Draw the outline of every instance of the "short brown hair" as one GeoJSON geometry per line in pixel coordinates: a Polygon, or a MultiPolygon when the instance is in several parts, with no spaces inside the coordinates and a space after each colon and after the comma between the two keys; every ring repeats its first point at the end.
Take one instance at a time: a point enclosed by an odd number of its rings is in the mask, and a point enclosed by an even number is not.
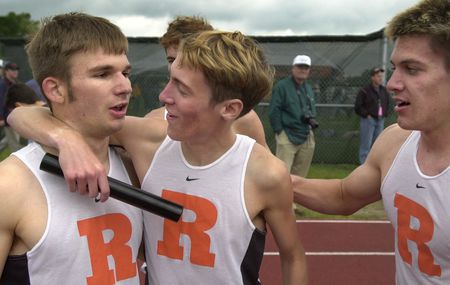
{"type": "Polygon", "coordinates": [[[400,36],[411,35],[422,35],[429,36],[431,40],[430,42],[432,50],[436,52],[442,52],[446,59],[445,65],[449,71],[450,69],[450,0],[423,0],[416,5],[402,12],[394,17],[389,23],[385,30],[385,34],[390,38],[394,40],[400,36]]]}
{"type": "Polygon", "coordinates": [[[202,31],[213,30],[213,27],[208,23],[206,19],[198,16],[177,16],[174,20],[169,23],[166,33],[160,38],[160,43],[166,50],[169,46],[174,45],[178,46],[181,40],[191,35],[202,31]]]}
{"type": "Polygon", "coordinates": [[[212,90],[213,96],[212,100],[217,103],[232,99],[240,99],[243,103],[243,109],[240,116],[245,115],[265,97],[271,93],[274,72],[272,67],[268,63],[264,54],[258,43],[250,37],[245,36],[239,32],[205,31],[198,34],[190,36],[183,41],[179,49],[179,62],[180,66],[186,65],[202,72],[212,90]]]}
{"type": "Polygon", "coordinates": [[[33,73],[33,76],[41,87],[44,79],[51,76],[59,78],[70,84],[71,74],[70,58],[78,52],[95,51],[102,48],[105,53],[114,54],[127,54],[128,50],[128,40],[118,27],[105,18],[98,17],[76,12],[66,13],[50,17],[44,18],[38,31],[30,37],[30,41],[25,47],[28,55],[28,59],[33,73]]]}

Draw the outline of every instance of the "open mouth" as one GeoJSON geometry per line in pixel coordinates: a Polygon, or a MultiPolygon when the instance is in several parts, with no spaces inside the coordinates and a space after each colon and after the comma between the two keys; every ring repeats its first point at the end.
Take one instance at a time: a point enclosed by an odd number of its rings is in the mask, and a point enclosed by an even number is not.
{"type": "Polygon", "coordinates": [[[116,111],[124,111],[124,109],[125,109],[127,105],[125,104],[120,104],[115,106],[112,108],[112,109],[116,111]]]}
{"type": "Polygon", "coordinates": [[[410,105],[409,101],[401,100],[400,98],[396,98],[395,101],[395,106],[399,108],[402,107],[408,106],[410,105]]]}
{"type": "Polygon", "coordinates": [[[398,107],[402,107],[410,105],[410,103],[406,101],[398,101],[396,106],[398,107]]]}

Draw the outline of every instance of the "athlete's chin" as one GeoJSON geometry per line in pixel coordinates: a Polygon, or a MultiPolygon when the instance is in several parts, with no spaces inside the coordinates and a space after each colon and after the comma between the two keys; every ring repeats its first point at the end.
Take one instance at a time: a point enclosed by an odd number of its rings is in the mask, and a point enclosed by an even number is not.
{"type": "Polygon", "coordinates": [[[168,135],[170,139],[177,141],[181,141],[182,139],[182,137],[179,132],[173,131],[172,131],[168,129],[167,134],[168,135]]]}
{"type": "Polygon", "coordinates": [[[398,118],[397,121],[398,126],[405,130],[420,130],[420,128],[415,124],[410,121],[401,119],[402,118],[398,118]]]}
{"type": "Polygon", "coordinates": [[[109,126],[109,131],[108,129],[109,133],[106,135],[110,136],[117,132],[121,130],[124,124],[124,120],[120,120],[122,121],[117,121],[113,123],[109,126]]]}

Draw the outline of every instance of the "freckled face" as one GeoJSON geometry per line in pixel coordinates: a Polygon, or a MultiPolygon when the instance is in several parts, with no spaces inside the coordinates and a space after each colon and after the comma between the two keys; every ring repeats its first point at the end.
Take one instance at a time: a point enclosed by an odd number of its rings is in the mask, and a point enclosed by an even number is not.
{"type": "Polygon", "coordinates": [[[176,58],[171,67],[171,79],[160,95],[160,101],[164,103],[168,113],[167,117],[168,125],[168,134],[173,140],[188,141],[200,141],[212,136],[220,124],[221,117],[219,111],[219,104],[211,104],[212,92],[202,72],[198,70],[192,69],[186,66],[180,67],[176,58]]]}

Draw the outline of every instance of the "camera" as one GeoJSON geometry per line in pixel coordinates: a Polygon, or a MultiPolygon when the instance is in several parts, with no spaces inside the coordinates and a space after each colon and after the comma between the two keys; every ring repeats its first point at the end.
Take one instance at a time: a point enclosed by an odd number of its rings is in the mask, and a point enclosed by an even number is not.
{"type": "Polygon", "coordinates": [[[304,122],[310,125],[312,130],[313,130],[319,127],[319,124],[314,117],[305,116],[303,119],[304,122]]]}

